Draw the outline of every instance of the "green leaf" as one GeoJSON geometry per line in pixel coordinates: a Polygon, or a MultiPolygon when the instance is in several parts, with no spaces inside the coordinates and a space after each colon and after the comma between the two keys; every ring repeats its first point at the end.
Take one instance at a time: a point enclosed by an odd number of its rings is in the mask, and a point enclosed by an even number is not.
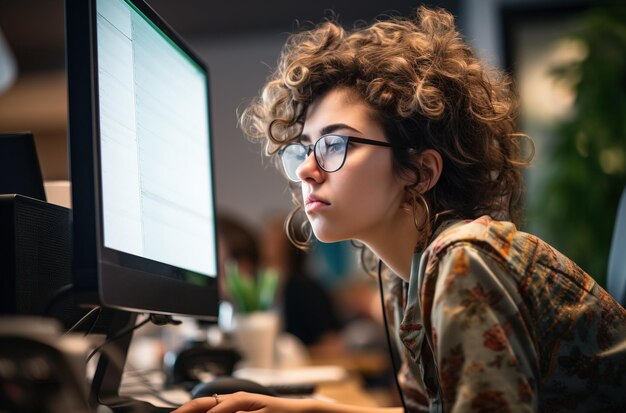
{"type": "Polygon", "coordinates": [[[241,313],[245,313],[263,310],[268,310],[273,307],[277,288],[279,281],[279,275],[273,270],[266,270],[260,273],[256,279],[250,275],[242,275],[239,270],[236,263],[232,262],[228,262],[225,266],[226,288],[233,300],[236,310],[241,313]]]}
{"type": "Polygon", "coordinates": [[[268,269],[263,271],[260,275],[259,280],[259,310],[266,310],[270,309],[273,305],[278,284],[279,278],[278,273],[272,269],[268,269]]]}

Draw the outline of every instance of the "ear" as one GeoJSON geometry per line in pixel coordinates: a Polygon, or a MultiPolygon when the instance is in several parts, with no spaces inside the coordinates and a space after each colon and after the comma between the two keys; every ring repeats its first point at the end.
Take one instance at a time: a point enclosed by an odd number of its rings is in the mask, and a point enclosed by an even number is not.
{"type": "Polygon", "coordinates": [[[433,149],[427,149],[414,156],[414,161],[421,172],[421,180],[416,187],[418,191],[423,194],[433,188],[437,183],[441,175],[443,167],[443,161],[440,153],[433,149]]]}

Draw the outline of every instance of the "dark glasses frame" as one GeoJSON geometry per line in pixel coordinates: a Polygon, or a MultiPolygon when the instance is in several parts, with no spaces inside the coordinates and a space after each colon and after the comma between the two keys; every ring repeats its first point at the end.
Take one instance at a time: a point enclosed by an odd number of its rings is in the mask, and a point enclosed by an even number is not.
{"type": "Polygon", "coordinates": [[[285,174],[292,182],[300,182],[300,179],[295,180],[290,177],[285,166],[285,162],[283,158],[283,154],[288,147],[295,146],[300,146],[304,148],[306,154],[302,164],[313,151],[316,163],[320,169],[328,173],[336,172],[342,168],[345,163],[348,153],[349,144],[350,142],[383,147],[393,147],[390,143],[346,135],[344,135],[331,133],[329,134],[323,135],[314,143],[305,145],[300,142],[295,142],[284,146],[278,151],[285,174]],[[341,164],[337,168],[331,169],[327,169],[321,165],[321,164],[316,151],[318,143],[323,139],[330,136],[344,138],[345,150],[341,164]]]}

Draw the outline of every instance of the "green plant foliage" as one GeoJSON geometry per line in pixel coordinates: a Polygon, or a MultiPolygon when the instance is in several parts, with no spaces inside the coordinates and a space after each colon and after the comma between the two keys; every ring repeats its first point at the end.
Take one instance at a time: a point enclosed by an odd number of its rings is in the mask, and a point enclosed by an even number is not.
{"type": "Polygon", "coordinates": [[[256,277],[246,274],[241,274],[236,263],[230,263],[225,264],[226,287],[233,300],[236,311],[240,313],[248,313],[256,311],[266,311],[273,308],[279,277],[276,271],[269,269],[261,271],[256,277]]]}
{"type": "Polygon", "coordinates": [[[554,70],[555,79],[572,84],[576,95],[573,115],[557,127],[557,139],[548,155],[551,165],[537,199],[531,207],[531,214],[545,232],[545,238],[556,247],[575,261],[601,284],[605,284],[608,258],[616,210],[621,193],[626,183],[626,6],[592,9],[583,16],[581,30],[567,37],[582,42],[587,52],[583,60],[554,70]]]}

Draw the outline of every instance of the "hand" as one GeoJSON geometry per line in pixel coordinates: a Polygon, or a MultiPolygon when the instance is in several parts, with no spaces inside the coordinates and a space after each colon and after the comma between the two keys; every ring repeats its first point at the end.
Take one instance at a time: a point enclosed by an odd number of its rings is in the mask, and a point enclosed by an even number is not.
{"type": "Polygon", "coordinates": [[[237,392],[237,393],[225,395],[219,395],[195,399],[186,403],[172,413],[201,413],[209,412],[214,413],[247,412],[300,412],[307,411],[311,400],[305,399],[294,399],[273,397],[243,392],[237,392]]]}

